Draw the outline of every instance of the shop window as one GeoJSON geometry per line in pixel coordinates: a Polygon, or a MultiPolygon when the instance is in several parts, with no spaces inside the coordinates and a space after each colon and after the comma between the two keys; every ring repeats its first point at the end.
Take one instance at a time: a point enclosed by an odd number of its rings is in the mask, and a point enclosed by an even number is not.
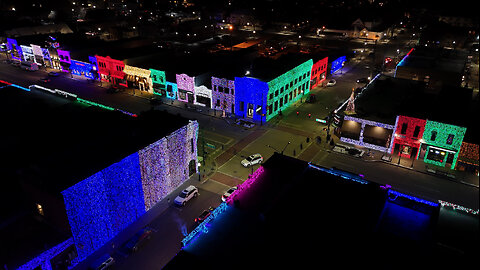
{"type": "Polygon", "coordinates": [[[217,99],[216,103],[216,107],[220,107],[220,99],[217,99]]]}
{"type": "Polygon", "coordinates": [[[402,125],[401,132],[399,133],[403,134],[407,134],[406,133],[408,127],[408,124],[407,123],[403,123],[402,125]]]}
{"type": "Polygon", "coordinates": [[[453,143],[454,135],[453,134],[449,134],[447,138],[446,144],[451,145],[453,143]]]}
{"type": "Polygon", "coordinates": [[[41,215],[43,216],[44,214],[43,208],[42,205],[41,205],[37,203],[36,205],[37,209],[37,212],[41,215]]]}
{"type": "Polygon", "coordinates": [[[431,138],[430,139],[431,141],[435,141],[437,135],[437,131],[432,131],[431,134],[431,138]]]}
{"type": "Polygon", "coordinates": [[[414,132],[413,133],[413,137],[416,138],[417,138],[420,132],[420,126],[415,126],[414,132]]]}

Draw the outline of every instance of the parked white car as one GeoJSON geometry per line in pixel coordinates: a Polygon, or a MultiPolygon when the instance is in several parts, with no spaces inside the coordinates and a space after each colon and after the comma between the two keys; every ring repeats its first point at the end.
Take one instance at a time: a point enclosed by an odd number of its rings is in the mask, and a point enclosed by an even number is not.
{"type": "Polygon", "coordinates": [[[184,206],[189,200],[199,195],[198,189],[195,186],[191,185],[185,189],[175,198],[174,203],[178,205],[184,206]]]}
{"type": "Polygon", "coordinates": [[[328,87],[330,87],[336,85],[336,81],[333,79],[332,79],[328,81],[327,86],[328,87]]]}
{"type": "Polygon", "coordinates": [[[263,158],[260,154],[256,153],[258,154],[254,154],[241,161],[241,164],[245,167],[253,166],[253,165],[257,164],[261,164],[263,162],[263,158]]]}
{"type": "Polygon", "coordinates": [[[237,190],[237,187],[233,187],[231,188],[222,195],[222,201],[225,202],[231,194],[237,190]]]}

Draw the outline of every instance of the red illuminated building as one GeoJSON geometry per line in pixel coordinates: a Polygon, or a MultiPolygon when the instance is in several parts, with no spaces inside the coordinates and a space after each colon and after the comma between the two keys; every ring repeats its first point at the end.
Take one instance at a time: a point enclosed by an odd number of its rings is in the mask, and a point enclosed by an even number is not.
{"type": "Polygon", "coordinates": [[[102,81],[107,81],[115,85],[119,85],[127,87],[127,83],[125,77],[124,69],[125,65],[123,61],[112,59],[110,56],[104,57],[96,55],[98,66],[98,72],[100,75],[102,81]]]}
{"type": "Polygon", "coordinates": [[[311,89],[315,88],[316,86],[321,84],[322,82],[326,80],[326,76],[328,61],[328,57],[324,57],[319,60],[313,64],[311,72],[311,84],[310,82],[311,89]]]}
{"type": "Polygon", "coordinates": [[[411,157],[416,158],[419,148],[420,150],[421,141],[426,124],[426,120],[416,118],[412,117],[402,116],[398,116],[396,123],[396,131],[394,135],[394,152],[402,156],[402,157],[411,158],[411,157]]]}

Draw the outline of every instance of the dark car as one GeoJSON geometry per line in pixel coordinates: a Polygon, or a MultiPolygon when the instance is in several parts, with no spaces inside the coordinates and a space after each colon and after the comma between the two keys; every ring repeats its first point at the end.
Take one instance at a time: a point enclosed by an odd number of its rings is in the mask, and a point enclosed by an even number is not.
{"type": "Polygon", "coordinates": [[[111,268],[111,267],[115,262],[115,261],[109,254],[105,254],[103,255],[92,263],[89,267],[89,269],[96,270],[103,270],[111,268]]]}
{"type": "Polygon", "coordinates": [[[120,89],[119,88],[115,86],[112,86],[105,91],[110,94],[121,92],[120,91],[120,89]]]}
{"type": "Polygon", "coordinates": [[[370,82],[369,81],[367,78],[360,78],[359,80],[358,78],[356,82],[358,83],[362,83],[366,84],[370,82]]]}
{"type": "Polygon", "coordinates": [[[56,72],[52,72],[54,71],[50,72],[49,71],[48,76],[53,77],[58,77],[60,74],[56,72]]]}
{"type": "Polygon", "coordinates": [[[204,221],[207,217],[211,215],[211,213],[214,209],[213,207],[209,207],[209,209],[205,210],[201,213],[199,217],[195,218],[195,223],[200,223],[204,221]]]}
{"type": "Polygon", "coordinates": [[[135,252],[144,244],[145,244],[148,239],[150,239],[153,232],[150,228],[146,227],[137,232],[130,240],[123,245],[121,249],[122,251],[131,253],[135,252]]]}
{"type": "Polygon", "coordinates": [[[157,105],[162,104],[162,103],[161,99],[160,99],[156,97],[152,97],[150,100],[150,104],[153,105],[157,105]]]}
{"type": "Polygon", "coordinates": [[[40,82],[47,83],[51,81],[51,79],[47,77],[45,78],[43,78],[38,81],[40,82]]]}

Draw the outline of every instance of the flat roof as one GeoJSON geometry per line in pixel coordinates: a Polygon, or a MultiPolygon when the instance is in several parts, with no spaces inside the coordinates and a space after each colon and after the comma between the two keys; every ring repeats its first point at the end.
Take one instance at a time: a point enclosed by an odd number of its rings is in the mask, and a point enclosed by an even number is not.
{"type": "Polygon", "coordinates": [[[265,82],[268,82],[278,77],[288,71],[311,59],[309,55],[293,53],[288,53],[290,54],[283,55],[276,59],[273,59],[265,57],[259,57],[253,60],[251,64],[250,74],[249,77],[253,77],[261,80],[265,82]]]}
{"type": "Polygon", "coordinates": [[[0,144],[3,155],[1,159],[2,169],[7,171],[14,179],[21,179],[30,183],[39,188],[60,196],[60,192],[65,189],[158,140],[187,124],[189,119],[159,111],[148,111],[141,114],[136,118],[117,111],[112,111],[84,104],[77,101],[71,101],[51,94],[34,90],[28,92],[12,87],[3,87],[0,92],[0,109],[2,121],[2,130],[9,132],[0,132],[0,141],[9,143],[0,144]]]}
{"type": "MultiPolygon", "coordinates": [[[[196,235],[163,269],[187,269],[191,267],[210,269],[223,269],[227,266],[236,269],[247,269],[252,267],[262,269],[283,268],[287,265],[295,265],[300,269],[319,264],[325,265],[334,262],[337,267],[365,265],[385,268],[385,258],[390,259],[393,253],[400,258],[412,256],[424,262],[436,263],[430,260],[441,254],[451,254],[456,252],[449,248],[440,251],[431,236],[437,224],[436,213],[426,203],[422,206],[416,203],[412,205],[403,204],[396,197],[394,201],[387,200],[387,191],[378,184],[366,181],[360,182],[348,180],[349,176],[362,181],[361,176],[336,169],[332,170],[313,165],[300,160],[276,153],[262,165],[264,172],[246,189],[242,186],[239,193],[227,207],[211,221],[207,225],[208,232],[196,235]]],[[[478,217],[472,217],[474,225],[470,227],[478,231],[478,217]]],[[[462,236],[467,242],[476,243],[476,239],[469,239],[468,234],[462,236]]],[[[476,253],[468,250],[463,250],[468,256],[476,253]]],[[[390,262],[398,265],[398,259],[390,262]]]]}
{"type": "Polygon", "coordinates": [[[424,82],[392,77],[386,75],[382,75],[370,83],[357,98],[355,102],[356,115],[351,116],[389,124],[395,124],[396,115],[401,115],[440,122],[468,128],[463,141],[479,144],[478,115],[479,109],[478,100],[472,100],[472,89],[461,88],[445,87],[437,93],[433,93],[427,90],[424,82]]]}
{"type": "Polygon", "coordinates": [[[432,48],[416,47],[411,54],[402,61],[399,65],[399,67],[410,67],[444,71],[458,73],[462,73],[467,59],[467,52],[463,50],[459,49],[454,50],[452,49],[432,48]]]}

